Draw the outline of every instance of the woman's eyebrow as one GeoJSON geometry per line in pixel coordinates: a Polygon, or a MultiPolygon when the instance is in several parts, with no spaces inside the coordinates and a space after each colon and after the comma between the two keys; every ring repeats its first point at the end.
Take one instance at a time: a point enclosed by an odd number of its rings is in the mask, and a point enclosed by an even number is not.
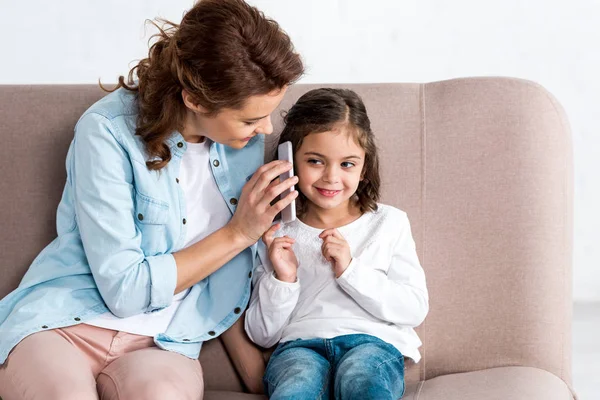
{"type": "Polygon", "coordinates": [[[266,115],[264,116],[252,118],[242,118],[242,120],[247,121],[257,121],[261,119],[265,118],[269,115],[266,115]]]}

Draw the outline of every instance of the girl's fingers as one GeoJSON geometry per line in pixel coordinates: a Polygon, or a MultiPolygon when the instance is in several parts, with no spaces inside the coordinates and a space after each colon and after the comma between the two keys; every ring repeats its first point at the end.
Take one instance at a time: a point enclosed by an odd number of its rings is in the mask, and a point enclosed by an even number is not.
{"type": "Polygon", "coordinates": [[[275,232],[279,229],[280,225],[281,224],[274,224],[264,233],[262,237],[263,241],[267,247],[268,248],[270,248],[274,240],[274,236],[275,232]]]}
{"type": "Polygon", "coordinates": [[[342,248],[339,245],[330,243],[323,243],[322,248],[322,252],[326,259],[331,260],[328,258],[331,258],[339,254],[339,250],[342,248]]]}
{"type": "Polygon", "coordinates": [[[345,241],[345,239],[341,234],[338,229],[333,229],[332,233],[333,237],[334,237],[340,240],[345,241]]]}
{"type": "Polygon", "coordinates": [[[338,229],[334,228],[330,228],[323,231],[319,236],[322,240],[326,238],[331,237],[335,238],[339,240],[345,241],[345,239],[341,234],[338,229]]]}
{"type": "Polygon", "coordinates": [[[324,244],[325,243],[329,243],[342,245],[346,243],[346,241],[333,236],[328,236],[323,239],[324,244]]]}
{"type": "Polygon", "coordinates": [[[273,243],[273,245],[278,246],[285,243],[286,244],[290,244],[290,245],[295,243],[294,239],[290,238],[286,238],[280,237],[282,238],[276,238],[273,243]]]}
{"type": "Polygon", "coordinates": [[[331,229],[327,229],[321,232],[321,235],[320,233],[319,238],[324,239],[324,238],[329,236],[332,235],[333,228],[331,229]]]}

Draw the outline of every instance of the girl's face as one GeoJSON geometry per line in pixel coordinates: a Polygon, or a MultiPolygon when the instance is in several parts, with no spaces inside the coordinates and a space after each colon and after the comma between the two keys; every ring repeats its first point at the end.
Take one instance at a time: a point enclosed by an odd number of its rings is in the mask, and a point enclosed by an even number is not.
{"type": "Polygon", "coordinates": [[[331,210],[349,206],[349,201],[356,191],[361,180],[365,157],[365,152],[355,139],[353,134],[348,132],[344,126],[326,132],[307,135],[303,140],[302,144],[295,154],[295,164],[296,174],[299,179],[298,188],[309,200],[308,209],[315,207],[322,210],[331,210]]]}

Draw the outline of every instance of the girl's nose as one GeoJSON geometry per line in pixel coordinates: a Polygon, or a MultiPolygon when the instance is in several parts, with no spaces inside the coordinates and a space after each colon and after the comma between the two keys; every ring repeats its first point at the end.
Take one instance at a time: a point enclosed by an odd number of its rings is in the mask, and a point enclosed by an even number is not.
{"type": "Polygon", "coordinates": [[[337,183],[338,179],[338,173],[337,168],[333,167],[335,166],[329,166],[331,167],[327,167],[323,176],[323,180],[326,182],[331,183],[337,183]]]}

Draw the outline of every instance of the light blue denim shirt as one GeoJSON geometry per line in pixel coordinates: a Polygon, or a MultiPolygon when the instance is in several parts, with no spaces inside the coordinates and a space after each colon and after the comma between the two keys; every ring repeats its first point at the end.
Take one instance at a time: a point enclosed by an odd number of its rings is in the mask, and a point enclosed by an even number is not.
{"type": "MultiPolygon", "coordinates": [[[[135,95],[121,88],[92,105],[78,121],[66,160],[67,180],[57,214],[57,238],[46,247],[33,262],[18,288],[0,301],[0,364],[4,363],[9,353],[24,337],[40,331],[82,323],[108,311],[121,318],[159,310],[171,305],[177,280],[176,265],[172,253],[182,248],[186,234],[186,210],[185,197],[177,179],[186,144],[180,133],[174,132],[167,142],[172,154],[172,160],[161,171],[149,171],[145,163],[148,158],[141,138],[135,135],[137,112],[135,95]]],[[[235,322],[247,305],[256,252],[256,244],[244,251],[211,275],[193,286],[181,304],[166,331],[155,336],[155,343],[162,348],[197,359],[203,342],[219,335],[235,322]]],[[[210,166],[220,191],[233,214],[244,184],[263,162],[264,136],[258,135],[239,151],[214,142],[210,148],[210,166]]]]}

